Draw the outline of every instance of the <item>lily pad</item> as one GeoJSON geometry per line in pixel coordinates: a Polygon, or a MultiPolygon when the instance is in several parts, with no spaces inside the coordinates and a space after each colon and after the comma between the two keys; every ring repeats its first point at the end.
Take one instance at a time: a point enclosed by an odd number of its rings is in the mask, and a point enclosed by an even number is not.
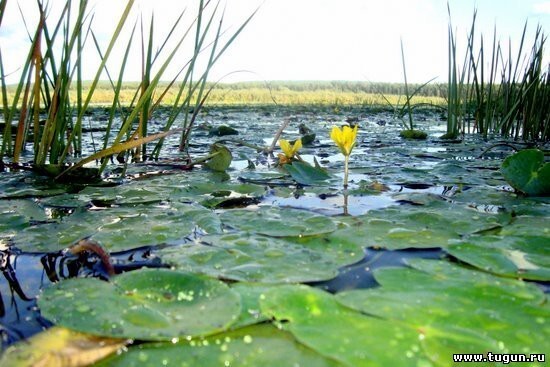
{"type": "Polygon", "coordinates": [[[128,352],[106,360],[96,366],[155,367],[160,365],[175,366],[224,366],[255,367],[259,366],[272,367],[294,367],[298,366],[319,367],[333,367],[342,366],[335,361],[324,357],[296,342],[292,335],[266,324],[248,327],[233,331],[219,334],[200,340],[176,343],[149,343],[129,348],[128,352]]]}
{"type": "Polygon", "coordinates": [[[450,254],[461,260],[485,271],[505,276],[533,280],[550,281],[550,248],[547,243],[550,243],[550,236],[546,237],[524,236],[520,237],[508,236],[472,236],[466,240],[453,244],[445,249],[450,254]]]}
{"type": "Polygon", "coordinates": [[[284,165],[284,169],[289,173],[294,180],[300,184],[305,185],[311,185],[323,183],[331,177],[324,169],[318,167],[314,167],[305,162],[295,161],[293,163],[284,165]]]}
{"type": "Polygon", "coordinates": [[[253,210],[231,210],[224,212],[221,216],[222,222],[226,225],[237,230],[252,233],[256,233],[274,237],[296,237],[318,235],[333,232],[336,228],[336,224],[329,217],[312,213],[307,211],[286,208],[268,207],[260,207],[259,209],[253,210]]]}
{"type": "Polygon", "coordinates": [[[28,340],[11,346],[5,350],[0,359],[0,365],[14,367],[45,366],[83,366],[88,365],[100,360],[122,348],[127,344],[127,340],[106,338],[73,331],[59,327],[53,327],[35,335],[28,340]]]}
{"type": "Polygon", "coordinates": [[[230,234],[221,236],[206,236],[201,238],[199,243],[168,247],[157,252],[163,261],[181,270],[195,272],[231,280],[270,283],[289,283],[327,280],[336,276],[340,267],[360,260],[364,255],[361,247],[350,242],[324,236],[305,238],[298,240],[272,238],[251,234],[230,234]]]}
{"type": "Polygon", "coordinates": [[[30,200],[22,199],[15,199],[11,200],[0,200],[0,236],[13,235],[19,231],[37,222],[43,222],[49,220],[44,210],[37,203],[30,200]]]}
{"type": "Polygon", "coordinates": [[[238,319],[230,328],[234,329],[255,324],[269,320],[269,318],[261,313],[260,306],[260,299],[265,297],[265,293],[275,285],[256,283],[238,282],[231,285],[231,289],[240,295],[242,308],[241,309],[241,313],[238,319]]]}
{"type": "Polygon", "coordinates": [[[223,172],[227,170],[231,164],[232,160],[232,156],[231,152],[228,148],[221,144],[212,144],[210,151],[210,155],[214,155],[203,165],[214,171],[223,172]]]}
{"type": "Polygon", "coordinates": [[[191,201],[198,202],[202,205],[209,208],[224,207],[230,207],[232,203],[238,203],[239,201],[244,204],[248,201],[252,203],[261,199],[266,194],[266,186],[260,185],[243,183],[221,182],[216,182],[208,179],[191,183],[182,187],[178,187],[176,182],[174,188],[170,195],[171,201],[191,201]]]}
{"type": "Polygon", "coordinates": [[[56,223],[47,223],[29,227],[17,233],[13,239],[14,245],[20,249],[45,252],[58,251],[85,237],[90,237],[103,245],[106,249],[119,251],[144,246],[158,245],[169,242],[181,242],[188,236],[198,229],[210,233],[221,233],[221,223],[217,215],[211,211],[199,206],[188,204],[173,203],[169,205],[125,207],[111,208],[98,211],[80,210],[56,223]]]}
{"type": "Polygon", "coordinates": [[[370,211],[366,215],[345,219],[349,227],[337,231],[333,235],[371,247],[380,247],[390,249],[446,247],[450,240],[459,239],[468,234],[499,228],[511,220],[511,215],[507,213],[499,213],[495,214],[478,212],[473,209],[458,205],[450,205],[440,200],[435,201],[432,199],[425,201],[426,205],[405,205],[370,211]]]}
{"type": "Polygon", "coordinates": [[[211,136],[220,136],[233,135],[237,135],[239,134],[238,130],[237,130],[230,126],[226,125],[221,125],[216,127],[212,127],[209,131],[208,135],[211,136]]]}
{"type": "Polygon", "coordinates": [[[547,321],[550,316],[550,309],[545,303],[547,298],[536,286],[511,279],[504,279],[464,268],[444,261],[424,260],[417,259],[410,262],[415,268],[383,268],[375,271],[375,277],[382,287],[364,290],[355,290],[339,294],[337,298],[348,307],[388,320],[397,320],[421,331],[430,330],[423,338],[422,344],[434,361],[441,365],[450,365],[453,358],[447,344],[451,341],[458,347],[453,353],[467,353],[472,351],[472,347],[486,346],[483,350],[490,350],[496,353],[540,353],[549,348],[550,328],[547,321]],[[460,340],[471,342],[460,343],[460,340]]]}
{"type": "Polygon", "coordinates": [[[222,282],[202,276],[161,269],[142,269],[117,276],[109,283],[93,278],[73,278],[65,280],[45,289],[37,300],[43,316],[58,324],[68,328],[96,335],[119,338],[130,338],[142,340],[170,340],[174,338],[210,335],[225,330],[238,318],[241,308],[240,297],[222,282]]]}
{"type": "Polygon", "coordinates": [[[550,238],[550,228],[548,218],[550,215],[548,209],[544,210],[545,206],[540,208],[543,210],[539,210],[539,216],[523,215],[514,217],[514,221],[500,230],[499,235],[506,236],[538,236],[550,238]]]}
{"type": "Polygon", "coordinates": [[[544,153],[537,149],[526,149],[506,158],[502,164],[501,171],[504,177],[513,188],[528,195],[537,196],[545,196],[550,195],[550,163],[544,163],[544,153]]]}
{"type": "Polygon", "coordinates": [[[168,198],[168,194],[167,190],[152,189],[147,187],[140,182],[130,183],[131,184],[105,188],[89,186],[80,191],[79,196],[82,199],[102,207],[108,207],[112,205],[124,205],[133,206],[143,204],[158,203],[168,198]]]}
{"type": "Polygon", "coordinates": [[[420,331],[399,322],[395,322],[367,316],[343,306],[331,295],[323,291],[305,286],[286,286],[275,288],[266,293],[260,304],[263,312],[281,322],[279,327],[292,333],[300,342],[321,354],[334,359],[350,367],[373,366],[406,366],[417,365],[430,366],[429,360],[420,349],[420,331]],[[391,353],[387,351],[396,351],[391,353]]]}

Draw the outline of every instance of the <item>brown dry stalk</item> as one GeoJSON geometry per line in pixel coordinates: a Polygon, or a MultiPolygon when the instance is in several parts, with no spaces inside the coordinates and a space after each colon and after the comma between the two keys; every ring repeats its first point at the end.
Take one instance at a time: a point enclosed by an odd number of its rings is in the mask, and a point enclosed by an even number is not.
{"type": "Polygon", "coordinates": [[[95,254],[99,257],[107,272],[109,276],[113,276],[115,273],[110,254],[97,242],[88,238],[84,238],[69,247],[68,250],[71,254],[75,255],[79,255],[83,252],[91,252],[95,254]]]}

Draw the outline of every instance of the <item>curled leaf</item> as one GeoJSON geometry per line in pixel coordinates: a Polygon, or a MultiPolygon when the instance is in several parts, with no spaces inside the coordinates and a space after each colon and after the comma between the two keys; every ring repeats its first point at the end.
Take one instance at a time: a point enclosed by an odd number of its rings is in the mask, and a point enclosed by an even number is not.
{"type": "Polygon", "coordinates": [[[0,366],[23,367],[29,366],[36,367],[73,367],[86,366],[96,362],[115,352],[129,343],[129,340],[100,337],[73,331],[60,327],[53,327],[45,331],[37,334],[25,341],[20,342],[10,347],[5,351],[0,359],[0,366]]]}

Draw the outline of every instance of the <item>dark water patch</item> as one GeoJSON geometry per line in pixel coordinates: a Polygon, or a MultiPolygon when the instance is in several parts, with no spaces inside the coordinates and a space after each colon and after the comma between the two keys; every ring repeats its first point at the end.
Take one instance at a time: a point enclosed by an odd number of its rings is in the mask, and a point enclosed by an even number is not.
{"type": "MultiPolygon", "coordinates": [[[[61,280],[75,277],[95,277],[105,279],[109,278],[98,256],[87,254],[76,256],[64,252],[46,253],[21,252],[16,249],[0,250],[0,269],[2,273],[0,280],[0,336],[2,346],[6,346],[27,338],[47,328],[52,327],[52,323],[42,317],[36,303],[36,298],[40,293],[41,289],[61,280]]],[[[153,253],[153,247],[143,247],[111,254],[113,265],[117,274],[138,269],[144,267],[165,267],[153,253]]]]}
{"type": "Polygon", "coordinates": [[[414,258],[431,259],[440,259],[445,256],[445,252],[440,249],[430,249],[390,250],[378,250],[369,248],[365,250],[365,257],[360,261],[356,263],[340,269],[338,276],[331,280],[327,281],[310,283],[310,285],[317,287],[332,293],[342,292],[348,290],[377,287],[378,285],[374,277],[373,272],[377,269],[385,267],[402,267],[407,266],[407,260],[414,258]]]}

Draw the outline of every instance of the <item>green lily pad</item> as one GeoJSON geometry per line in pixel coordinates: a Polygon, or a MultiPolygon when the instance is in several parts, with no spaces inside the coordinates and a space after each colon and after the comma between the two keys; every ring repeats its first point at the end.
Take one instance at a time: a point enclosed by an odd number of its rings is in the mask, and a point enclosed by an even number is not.
{"type": "Polygon", "coordinates": [[[343,304],[356,310],[388,320],[397,320],[419,330],[432,330],[423,336],[422,344],[434,361],[441,365],[451,365],[452,358],[449,343],[460,348],[455,349],[453,353],[468,353],[482,345],[487,346],[476,353],[489,350],[495,353],[533,353],[542,352],[550,347],[550,326],[548,322],[550,310],[546,303],[546,297],[536,286],[519,281],[499,278],[492,275],[471,270],[444,261],[424,260],[417,259],[410,262],[415,268],[383,268],[375,271],[375,277],[382,287],[365,290],[357,290],[341,293],[337,297],[343,304]],[[461,343],[460,340],[471,342],[461,343]]]}
{"type": "Polygon", "coordinates": [[[514,217],[514,221],[500,230],[499,235],[506,236],[538,236],[550,238],[550,228],[548,220],[550,213],[548,213],[548,209],[544,210],[545,206],[541,208],[537,214],[540,216],[524,215],[514,217]]]}
{"type": "Polygon", "coordinates": [[[67,185],[56,182],[52,182],[52,180],[27,172],[22,171],[18,172],[14,171],[15,172],[0,172],[0,199],[34,198],[39,198],[53,196],[63,194],[67,189],[67,185]]]}
{"type": "Polygon", "coordinates": [[[294,183],[290,180],[289,180],[287,175],[284,174],[279,171],[265,171],[254,170],[250,171],[246,171],[240,172],[238,178],[242,181],[251,184],[265,185],[274,184],[279,184],[285,186],[289,186],[294,183]]]}
{"type": "Polygon", "coordinates": [[[208,208],[229,207],[233,204],[238,204],[239,201],[244,204],[248,201],[252,203],[261,199],[266,194],[266,187],[262,185],[226,182],[217,182],[206,178],[203,182],[202,178],[181,186],[181,182],[174,182],[164,181],[160,187],[161,190],[171,190],[170,195],[170,200],[183,202],[188,201],[192,201],[197,202],[208,208]]]}
{"type": "Polygon", "coordinates": [[[268,207],[260,207],[259,209],[253,210],[230,210],[225,212],[221,215],[221,219],[224,224],[230,227],[241,231],[261,234],[274,237],[296,237],[318,235],[333,232],[336,228],[336,224],[328,217],[316,214],[306,211],[286,208],[268,207]]]}
{"type": "Polygon", "coordinates": [[[120,251],[143,246],[157,245],[169,242],[180,242],[198,229],[208,233],[221,233],[221,223],[217,215],[210,210],[196,205],[173,203],[171,205],[151,206],[117,207],[98,211],[80,210],[69,216],[65,217],[58,223],[49,223],[28,227],[17,233],[13,238],[14,245],[22,250],[51,252],[60,250],[85,237],[90,237],[97,241],[110,251],[120,251]]]}
{"type": "Polygon", "coordinates": [[[550,163],[544,163],[544,153],[537,149],[526,149],[506,158],[502,164],[501,171],[504,177],[513,188],[528,195],[537,196],[545,196],[550,195],[550,163]]]}
{"type": "Polygon", "coordinates": [[[331,295],[323,291],[305,286],[281,286],[268,291],[260,302],[262,311],[266,314],[274,317],[277,321],[281,321],[280,327],[292,333],[300,342],[321,354],[334,359],[348,366],[360,367],[365,366],[431,366],[428,359],[420,349],[419,331],[402,323],[367,316],[343,306],[331,295]]]}
{"type": "Polygon", "coordinates": [[[210,155],[216,154],[212,158],[208,159],[204,165],[210,169],[214,171],[222,172],[226,171],[229,167],[232,161],[232,156],[231,152],[228,148],[221,144],[212,144],[210,151],[210,155]]]}
{"type": "Polygon", "coordinates": [[[295,161],[290,164],[284,165],[284,169],[289,173],[294,180],[300,184],[305,185],[311,185],[323,183],[331,177],[324,169],[312,166],[305,162],[295,161]]]}
{"type": "MultiPolygon", "coordinates": [[[[532,220],[542,219],[546,216],[550,216],[550,208],[546,205],[540,205],[547,199],[539,197],[527,197],[523,195],[517,195],[505,190],[492,191],[488,190],[486,186],[469,187],[468,190],[458,190],[453,193],[452,198],[453,202],[476,208],[480,211],[492,212],[505,210],[509,212],[513,212],[516,216],[512,222],[516,222],[519,216],[530,215],[532,220]]],[[[533,224],[532,229],[537,228],[533,224]]]]}
{"type": "Polygon", "coordinates": [[[231,285],[231,289],[240,295],[242,308],[241,309],[241,313],[237,321],[232,324],[231,328],[234,329],[255,324],[269,320],[269,318],[261,313],[260,306],[260,299],[265,297],[265,293],[275,285],[256,283],[238,282],[231,285]]]}
{"type": "Polygon", "coordinates": [[[379,247],[390,249],[446,247],[450,240],[459,239],[468,234],[499,228],[511,220],[511,215],[507,213],[481,213],[469,208],[459,205],[450,205],[440,200],[435,201],[431,198],[425,201],[426,205],[415,206],[407,205],[389,207],[384,209],[369,211],[368,214],[347,219],[348,227],[335,232],[334,236],[357,242],[364,246],[379,247]]]}
{"type": "Polygon", "coordinates": [[[34,222],[40,222],[49,220],[44,210],[37,203],[30,200],[20,199],[14,199],[12,200],[0,200],[0,236],[10,235],[11,236],[15,234],[19,231],[29,226],[34,222]]]}
{"type": "Polygon", "coordinates": [[[425,140],[428,136],[426,132],[417,130],[402,130],[400,133],[400,137],[407,139],[421,140],[425,140]]]}
{"type": "Polygon", "coordinates": [[[546,244],[550,243],[550,236],[545,237],[525,236],[520,237],[506,236],[472,236],[466,240],[450,245],[445,249],[448,253],[463,261],[488,272],[505,276],[533,280],[550,281],[550,247],[546,244]]]}
{"type": "Polygon", "coordinates": [[[127,352],[115,357],[109,358],[95,366],[156,367],[160,365],[189,367],[196,366],[224,366],[255,367],[259,366],[272,367],[294,367],[298,366],[325,367],[333,367],[342,366],[335,361],[322,356],[296,342],[291,334],[266,324],[253,326],[219,334],[200,340],[173,344],[169,343],[149,343],[130,348],[127,352]]]}
{"type": "Polygon", "coordinates": [[[46,207],[57,208],[68,208],[70,209],[83,208],[89,205],[90,203],[89,197],[83,196],[79,194],[72,194],[66,193],[64,194],[58,195],[45,198],[41,198],[39,201],[40,204],[46,207]]]}
{"type": "Polygon", "coordinates": [[[361,247],[356,244],[325,236],[306,238],[298,240],[271,238],[257,235],[233,234],[219,236],[206,236],[201,238],[200,243],[188,244],[181,246],[174,246],[163,249],[158,252],[163,261],[181,270],[206,274],[217,277],[241,281],[272,283],[289,283],[327,280],[336,276],[340,267],[360,260],[364,255],[361,247]]]}
{"type": "Polygon", "coordinates": [[[79,192],[79,197],[83,200],[95,203],[100,206],[123,205],[133,206],[143,204],[158,203],[168,198],[168,194],[167,190],[160,190],[157,188],[152,189],[147,187],[141,182],[135,182],[130,184],[104,188],[88,186],[79,192]]]}
{"type": "Polygon", "coordinates": [[[241,308],[240,297],[222,282],[202,276],[161,269],[143,269],[118,275],[109,283],[93,278],[73,278],[65,280],[45,289],[37,300],[43,316],[60,325],[71,329],[96,335],[120,338],[132,338],[142,340],[168,340],[178,338],[209,335],[225,330],[238,318],[241,308]]]}
{"type": "Polygon", "coordinates": [[[212,127],[209,131],[209,136],[220,136],[233,135],[237,135],[239,134],[238,130],[237,130],[230,126],[226,125],[221,125],[216,127],[212,127]]]}

